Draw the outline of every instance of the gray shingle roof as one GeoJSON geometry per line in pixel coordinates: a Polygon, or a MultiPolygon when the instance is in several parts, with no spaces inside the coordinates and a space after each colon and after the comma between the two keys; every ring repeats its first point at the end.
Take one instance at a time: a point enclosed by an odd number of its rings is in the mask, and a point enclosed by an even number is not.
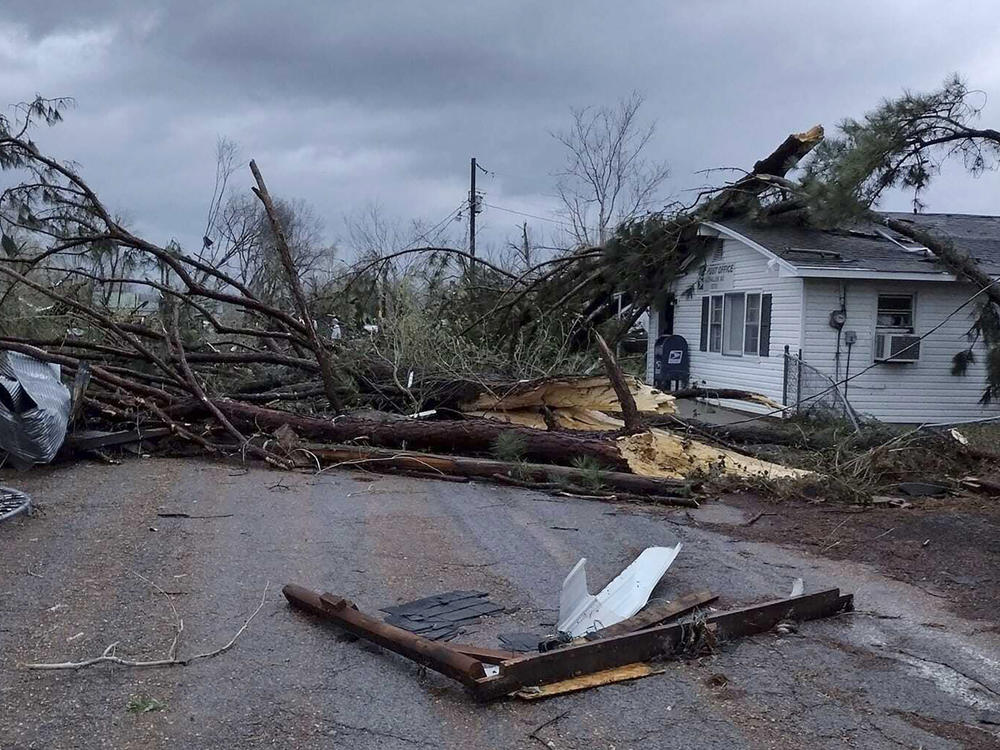
{"type": "MultiPolygon", "coordinates": [[[[909,252],[878,233],[876,225],[859,225],[849,230],[820,230],[800,226],[762,225],[747,219],[723,221],[725,226],[760,244],[797,267],[899,273],[933,273],[946,271],[925,252],[909,252]]],[[[953,214],[932,214],[890,213],[893,218],[914,223],[920,228],[951,239],[956,248],[972,255],[988,273],[1000,273],[1000,217],[953,214]]],[[[911,246],[913,241],[890,232],[904,245],[911,246]]]]}

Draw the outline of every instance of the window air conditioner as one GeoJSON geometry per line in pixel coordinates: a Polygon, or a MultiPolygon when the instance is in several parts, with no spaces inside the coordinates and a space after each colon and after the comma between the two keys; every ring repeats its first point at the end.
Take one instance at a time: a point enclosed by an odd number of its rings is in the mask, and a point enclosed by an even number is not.
{"type": "Polygon", "coordinates": [[[875,358],[876,362],[913,363],[919,361],[920,347],[920,337],[912,334],[894,334],[887,333],[876,336],[876,354],[875,358]]]}

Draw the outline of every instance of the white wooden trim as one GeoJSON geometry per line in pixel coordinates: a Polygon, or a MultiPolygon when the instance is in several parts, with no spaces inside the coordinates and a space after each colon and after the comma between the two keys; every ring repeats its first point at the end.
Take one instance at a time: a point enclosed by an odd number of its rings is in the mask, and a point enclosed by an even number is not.
{"type": "Polygon", "coordinates": [[[773,407],[757,402],[748,401],[733,399],[724,399],[709,397],[697,397],[696,401],[707,405],[750,414],[761,415],[772,415],[780,417],[782,413],[774,414],[777,410],[773,407]]]}
{"type": "Polygon", "coordinates": [[[943,272],[898,272],[869,270],[856,268],[850,269],[839,269],[808,267],[803,266],[797,268],[793,275],[804,278],[822,278],[849,279],[853,278],[883,280],[910,281],[952,282],[957,280],[955,275],[943,272]]]}
{"type": "Polygon", "coordinates": [[[714,222],[703,222],[699,227],[699,234],[706,236],[717,236],[721,234],[732,239],[737,240],[758,251],[766,257],[773,263],[777,265],[789,275],[797,275],[795,266],[753,240],[721,224],[714,222]],[[713,230],[715,234],[701,232],[706,227],[713,230]]]}

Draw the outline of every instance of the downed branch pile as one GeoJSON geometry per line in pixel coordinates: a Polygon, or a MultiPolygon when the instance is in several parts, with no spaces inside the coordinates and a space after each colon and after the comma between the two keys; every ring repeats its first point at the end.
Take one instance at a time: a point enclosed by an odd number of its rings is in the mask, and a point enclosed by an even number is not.
{"type": "MultiPolygon", "coordinates": [[[[672,421],[673,399],[624,376],[601,332],[614,344],[681,269],[689,267],[708,247],[697,232],[699,223],[735,215],[774,215],[788,196],[784,176],[823,139],[821,127],[790,136],[738,181],[703,194],[693,207],[624,227],[604,248],[579,248],[518,273],[450,248],[414,248],[364,259],[324,283],[287,230],[281,204],[272,197],[256,164],[250,163],[259,214],[241,224],[230,213],[221,232],[222,191],[213,200],[208,232],[198,253],[152,242],[127,228],[72,166],[43,154],[28,137],[33,123],[59,121],[62,102],[37,99],[12,118],[0,117],[0,167],[22,178],[0,196],[0,305],[0,349],[62,368],[57,378],[74,379],[69,446],[86,452],[130,438],[87,433],[93,428],[151,438],[164,432],[210,454],[249,456],[279,467],[339,465],[496,480],[588,496],[658,497],[668,502],[692,502],[693,480],[712,475],[801,480],[806,472],[744,453],[747,441],[696,429],[678,430],[672,421]],[[417,306],[439,293],[451,305],[437,325],[385,315],[386,298],[399,292],[385,281],[391,263],[400,256],[458,260],[462,272],[445,287],[427,287],[417,306]],[[603,361],[605,376],[552,376],[582,351],[592,364],[576,368],[589,373],[603,361]],[[630,298],[624,326],[609,315],[610,302],[622,287],[630,298]],[[422,348],[406,350],[403,332],[423,334],[422,348]],[[360,324],[362,307],[379,325],[360,324]],[[369,308],[357,302],[360,288],[367,289],[369,308]]],[[[869,461],[842,462],[839,456],[808,468],[843,474],[841,484],[871,490],[869,461]]],[[[697,398],[697,387],[675,395],[697,398]]],[[[29,407],[14,417],[27,420],[29,407]]]]}
{"type": "MultiPolygon", "coordinates": [[[[287,470],[301,463],[349,465],[485,477],[591,495],[640,495],[687,500],[693,488],[686,478],[719,472],[789,476],[798,472],[656,429],[644,430],[641,415],[672,412],[672,399],[625,377],[596,327],[587,331],[605,365],[606,377],[533,379],[476,370],[441,372],[419,370],[380,349],[382,341],[330,323],[322,300],[348,295],[373,264],[363,262],[320,290],[314,276],[305,271],[259,168],[249,163],[264,227],[254,226],[269,253],[267,285],[241,261],[244,245],[206,241],[196,254],[138,236],[121,222],[73,167],[43,154],[28,137],[32,123],[59,121],[61,102],[39,99],[19,110],[20,120],[0,118],[0,166],[23,177],[0,198],[3,250],[0,265],[4,309],[12,311],[0,334],[0,348],[62,369],[55,377],[75,378],[71,419],[76,426],[153,434],[163,430],[213,455],[239,453],[287,470]],[[368,404],[406,412],[435,410],[432,419],[407,418],[398,413],[351,414],[350,407],[368,404]],[[145,302],[122,305],[122,294],[141,299],[136,290],[153,293],[145,302]],[[449,455],[447,459],[413,455],[413,450],[449,455]],[[295,412],[272,408],[280,402],[296,405],[295,412]]],[[[545,279],[519,277],[479,258],[465,284],[509,282],[516,296],[545,279]]],[[[100,439],[72,435],[69,444],[99,446],[100,439]]],[[[462,251],[437,248],[472,262],[462,251]]],[[[738,194],[751,189],[752,182],[742,181],[738,194]]],[[[787,142],[802,151],[801,137],[787,142]]]]}
{"type": "Polygon", "coordinates": [[[997,426],[988,424],[933,428],[865,422],[859,432],[847,421],[821,421],[799,418],[721,425],[670,416],[652,419],[651,424],[668,424],[675,434],[686,434],[724,446],[739,446],[740,450],[767,460],[803,467],[811,472],[799,478],[775,480],[761,475],[749,481],[717,477],[710,488],[718,492],[749,487],[763,496],[778,498],[837,501],[860,504],[885,503],[906,507],[914,484],[935,488],[933,495],[958,494],[968,491],[995,496],[1000,494],[996,473],[1000,458],[996,450],[997,426]]]}

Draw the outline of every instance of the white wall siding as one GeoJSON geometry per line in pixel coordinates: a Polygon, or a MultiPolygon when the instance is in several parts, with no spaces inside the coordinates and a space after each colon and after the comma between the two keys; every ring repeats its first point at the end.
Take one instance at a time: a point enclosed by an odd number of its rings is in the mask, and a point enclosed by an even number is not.
{"type": "MultiPolygon", "coordinates": [[[[777,269],[768,269],[768,259],[757,251],[736,240],[723,240],[721,258],[714,256],[708,262],[734,264],[733,287],[724,291],[764,292],[772,295],[771,327],[769,357],[750,355],[736,356],[700,351],[702,297],[714,293],[707,290],[695,290],[690,299],[683,292],[697,280],[698,274],[695,270],[678,280],[675,290],[677,298],[674,316],[674,332],[687,339],[691,358],[691,384],[720,388],[736,388],[760,393],[780,402],[783,388],[783,354],[785,343],[797,351],[801,340],[801,315],[802,280],[795,278],[779,278],[777,269]]],[[[651,353],[648,360],[648,377],[653,373],[651,353]]]]}
{"type": "Polygon", "coordinates": [[[659,324],[660,318],[659,311],[655,306],[651,306],[648,314],[646,360],[646,382],[653,385],[654,377],[654,348],[656,340],[659,335],[659,324]]]}
{"type": "MultiPolygon", "coordinates": [[[[951,376],[950,371],[954,354],[969,345],[965,337],[974,316],[974,307],[970,305],[921,342],[919,362],[912,364],[879,364],[848,383],[847,398],[857,411],[887,422],[911,423],[970,419],[1000,414],[1000,406],[983,407],[977,402],[984,389],[984,351],[980,345],[975,349],[976,361],[965,376],[951,376]]],[[[939,324],[971,295],[973,290],[956,282],[918,282],[818,279],[806,279],[803,360],[832,377],[836,374],[837,331],[829,325],[830,312],[840,308],[841,288],[845,290],[847,321],[843,329],[857,331],[857,341],[851,351],[850,374],[856,374],[873,364],[877,298],[880,293],[915,294],[914,319],[915,333],[920,336],[939,324]]],[[[845,377],[847,348],[841,344],[840,378],[845,377]]]]}

